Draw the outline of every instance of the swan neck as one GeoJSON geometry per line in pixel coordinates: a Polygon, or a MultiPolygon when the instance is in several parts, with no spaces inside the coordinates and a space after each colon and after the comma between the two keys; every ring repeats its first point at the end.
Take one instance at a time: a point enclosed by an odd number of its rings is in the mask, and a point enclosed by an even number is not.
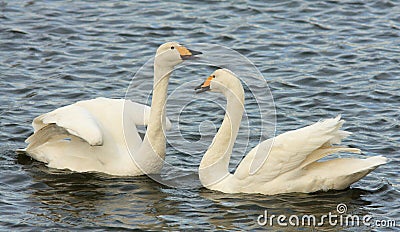
{"type": "MultiPolygon", "coordinates": [[[[150,115],[146,133],[136,158],[138,164],[142,168],[150,167],[156,164],[162,166],[165,157],[166,143],[165,133],[166,123],[166,109],[165,111],[168,88],[168,82],[173,68],[161,66],[155,63],[154,66],[154,76],[153,91],[151,105],[150,115]]],[[[144,173],[150,174],[145,169],[144,173]]]]}
{"type": "MultiPolygon", "coordinates": [[[[155,75],[153,86],[152,102],[151,103],[150,120],[148,126],[148,132],[153,132],[160,133],[160,129],[165,127],[166,118],[165,111],[169,79],[172,71],[165,68],[155,67],[154,71],[155,75]]],[[[162,133],[163,137],[165,135],[162,133]]]]}
{"type": "Polygon", "coordinates": [[[222,123],[210,146],[202,159],[199,169],[199,174],[200,180],[205,187],[216,184],[232,174],[229,173],[229,162],[240,125],[244,109],[244,96],[242,86],[236,90],[234,89],[228,93],[224,93],[227,99],[226,112],[222,123]]]}

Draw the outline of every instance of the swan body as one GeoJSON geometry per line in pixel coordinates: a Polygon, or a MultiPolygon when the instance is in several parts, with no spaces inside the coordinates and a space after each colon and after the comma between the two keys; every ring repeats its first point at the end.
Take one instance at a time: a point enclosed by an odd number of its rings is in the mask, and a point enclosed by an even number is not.
{"type": "Polygon", "coordinates": [[[154,79],[152,103],[151,107],[128,100],[118,99],[99,98],[77,102],[60,108],[45,114],[41,115],[34,119],[32,125],[35,132],[25,141],[29,144],[24,151],[33,158],[47,164],[50,168],[65,169],[81,172],[97,171],[113,175],[132,176],[155,173],[159,172],[162,168],[165,156],[165,141],[164,130],[172,125],[165,115],[165,106],[167,94],[169,77],[175,66],[200,52],[191,51],[175,42],[169,42],[160,46],[157,51],[154,63],[154,79]],[[147,125],[147,130],[143,141],[137,130],[138,125],[147,125]]]}
{"type": "Polygon", "coordinates": [[[238,131],[244,108],[244,91],[239,79],[230,71],[226,69],[219,69],[212,74],[203,84],[196,88],[201,92],[207,91],[222,92],[227,100],[226,112],[223,122],[210,146],[201,161],[199,169],[199,175],[202,185],[209,189],[229,193],[257,193],[269,195],[282,193],[299,192],[306,193],[318,191],[337,190],[345,189],[387,161],[386,157],[378,156],[370,157],[365,159],[353,158],[338,158],[320,162],[320,159],[334,153],[341,152],[361,153],[359,149],[336,145],[351,133],[339,129],[345,123],[339,117],[323,120],[303,128],[287,132],[262,142],[251,150],[243,159],[234,173],[229,173],[228,168],[231,153],[238,131]]]}
{"type": "Polygon", "coordinates": [[[95,171],[117,175],[139,175],[141,172],[133,161],[127,148],[125,142],[124,126],[130,130],[130,134],[129,141],[132,148],[138,148],[142,141],[137,131],[136,126],[143,125],[148,125],[150,111],[150,107],[129,100],[119,99],[98,98],[89,100],[80,101],[70,105],[59,108],[51,112],[42,115],[34,119],[32,124],[34,129],[34,134],[25,141],[29,144],[26,150],[34,159],[46,163],[50,168],[69,169],[80,172],[95,171]],[[124,114],[132,120],[126,120],[124,125],[123,120],[124,114]]]}

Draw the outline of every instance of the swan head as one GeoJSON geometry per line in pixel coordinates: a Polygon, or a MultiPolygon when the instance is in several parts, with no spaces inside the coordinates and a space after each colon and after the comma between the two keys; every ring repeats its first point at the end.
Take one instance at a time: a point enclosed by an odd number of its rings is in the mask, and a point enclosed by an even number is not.
{"type": "Polygon", "coordinates": [[[181,63],[185,60],[194,58],[197,55],[203,54],[201,52],[190,50],[184,46],[176,42],[169,42],[162,44],[157,50],[155,58],[155,59],[158,64],[166,66],[173,67],[181,63]]]}
{"type": "Polygon", "coordinates": [[[233,94],[238,97],[243,98],[244,94],[244,91],[242,85],[240,81],[233,72],[227,69],[218,69],[211,74],[202,84],[194,89],[198,91],[195,93],[199,93],[207,91],[224,93],[224,95],[233,94]]]}

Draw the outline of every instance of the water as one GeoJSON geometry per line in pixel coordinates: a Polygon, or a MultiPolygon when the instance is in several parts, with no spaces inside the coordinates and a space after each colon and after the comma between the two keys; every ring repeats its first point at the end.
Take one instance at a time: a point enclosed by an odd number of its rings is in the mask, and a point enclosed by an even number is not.
{"type": "MultiPolygon", "coordinates": [[[[335,212],[337,203],[345,203],[352,214],[369,215],[376,219],[394,219],[400,224],[399,179],[398,175],[400,139],[399,132],[400,84],[398,80],[400,57],[400,4],[395,1],[271,1],[267,3],[255,1],[209,1],[200,3],[195,1],[170,2],[92,1],[0,1],[0,8],[0,145],[0,230],[88,229],[95,230],[119,230],[132,228],[162,230],[208,229],[241,230],[271,229],[271,226],[257,226],[256,218],[266,210],[275,215],[313,214],[319,215],[335,212]],[[83,174],[51,169],[22,155],[16,155],[15,149],[24,147],[24,141],[32,132],[31,121],[36,116],[75,101],[97,97],[123,98],[133,75],[154,53],[159,44],[173,39],[187,45],[198,43],[212,43],[227,46],[240,52],[254,62],[268,82],[275,100],[277,117],[277,133],[301,127],[321,119],[341,114],[346,121],[345,129],[354,133],[344,143],[363,149],[364,156],[383,155],[390,159],[390,163],[379,168],[347,190],[310,194],[288,194],[273,196],[238,194],[229,195],[211,191],[196,186],[190,189],[175,189],[157,183],[146,177],[119,178],[96,173],[83,174]]],[[[198,71],[190,67],[173,74],[181,78],[172,81],[171,89],[195,78],[200,83],[213,69],[198,71]]],[[[201,156],[186,156],[168,146],[170,162],[183,165],[194,174],[201,156]]],[[[205,119],[219,124],[224,112],[214,106],[195,105],[189,108],[205,119]]],[[[316,229],[325,231],[334,230],[386,230],[378,227],[334,227],[327,224],[316,229]]],[[[183,118],[186,122],[186,139],[198,139],[199,133],[198,124],[190,124],[190,118],[183,118]]],[[[274,224],[273,229],[281,231],[291,231],[294,227],[284,227],[274,224]]],[[[239,137],[238,144],[244,143],[239,137]]]]}

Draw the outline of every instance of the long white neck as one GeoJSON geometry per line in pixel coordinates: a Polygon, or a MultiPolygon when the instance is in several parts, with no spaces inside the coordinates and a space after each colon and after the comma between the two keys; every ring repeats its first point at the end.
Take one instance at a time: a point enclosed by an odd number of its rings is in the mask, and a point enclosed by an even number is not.
{"type": "Polygon", "coordinates": [[[232,151],[240,125],[244,109],[244,94],[242,86],[239,85],[223,94],[227,99],[226,112],[222,124],[214,138],[212,143],[203,157],[200,164],[199,171],[199,177],[203,186],[208,187],[217,183],[231,175],[229,172],[229,163],[232,151]]]}
{"type": "Polygon", "coordinates": [[[150,118],[146,133],[142,143],[135,157],[135,161],[146,174],[157,172],[157,169],[161,169],[165,156],[166,144],[166,140],[164,132],[166,125],[166,104],[168,88],[168,82],[173,68],[158,65],[155,60],[154,67],[154,77],[152,101],[151,105],[150,118]]]}
{"type": "Polygon", "coordinates": [[[172,70],[155,64],[154,69],[155,77],[153,85],[153,93],[151,107],[150,116],[150,120],[147,129],[146,137],[148,137],[151,144],[153,148],[160,157],[164,160],[165,154],[165,136],[164,132],[166,124],[166,104],[168,88],[168,84],[169,80],[172,70]]]}

